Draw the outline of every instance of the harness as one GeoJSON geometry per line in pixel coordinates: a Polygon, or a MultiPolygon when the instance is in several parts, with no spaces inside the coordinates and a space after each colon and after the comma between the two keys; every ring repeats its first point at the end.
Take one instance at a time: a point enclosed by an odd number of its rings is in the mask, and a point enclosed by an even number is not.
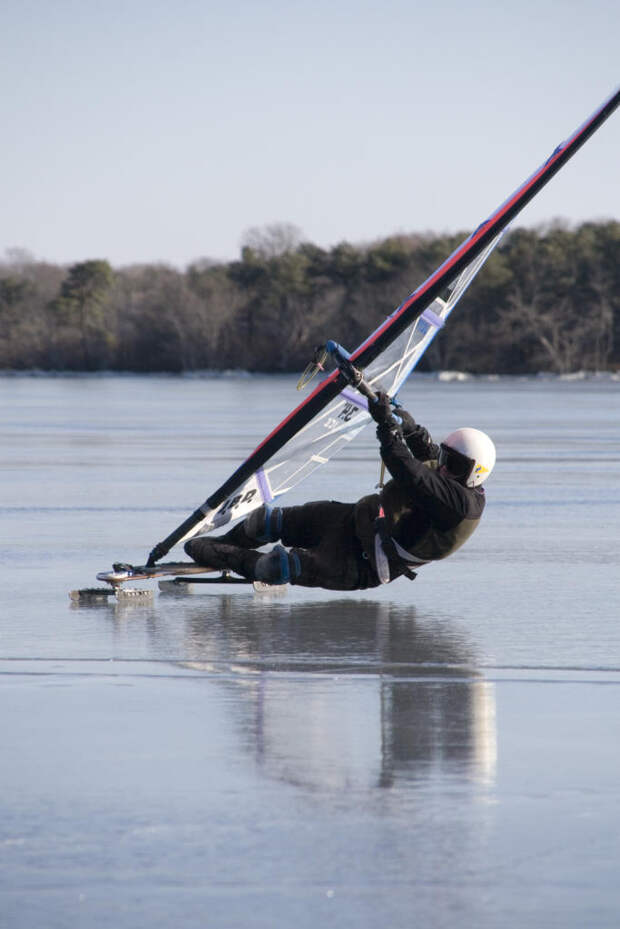
{"type": "Polygon", "coordinates": [[[375,562],[377,574],[382,584],[390,583],[390,561],[394,562],[402,569],[402,573],[410,580],[415,580],[417,574],[411,570],[410,565],[421,566],[429,562],[420,559],[408,552],[393,539],[389,533],[387,519],[382,505],[380,505],[378,515],[374,521],[374,548],[375,562]]]}

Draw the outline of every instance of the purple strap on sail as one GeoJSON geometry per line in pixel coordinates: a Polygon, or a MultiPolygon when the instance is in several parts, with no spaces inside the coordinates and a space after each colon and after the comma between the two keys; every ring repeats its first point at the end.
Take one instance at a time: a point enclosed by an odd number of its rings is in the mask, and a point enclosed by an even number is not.
{"type": "Polygon", "coordinates": [[[261,497],[264,503],[268,503],[273,500],[273,497],[267,476],[265,475],[264,470],[261,468],[255,472],[255,473],[261,497]]]}
{"type": "Polygon", "coordinates": [[[445,324],[445,320],[444,320],[436,314],[428,306],[423,312],[420,317],[430,324],[438,328],[442,328],[445,324]]]}
{"type": "Polygon", "coordinates": [[[346,387],[341,392],[341,397],[362,409],[366,410],[368,407],[368,403],[367,399],[358,393],[346,387]]]}

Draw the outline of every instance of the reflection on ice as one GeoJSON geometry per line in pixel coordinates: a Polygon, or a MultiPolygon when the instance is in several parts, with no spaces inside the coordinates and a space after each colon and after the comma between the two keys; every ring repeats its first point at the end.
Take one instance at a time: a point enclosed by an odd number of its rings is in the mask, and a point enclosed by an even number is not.
{"type": "Polygon", "coordinates": [[[493,683],[472,679],[461,681],[395,683],[383,689],[384,715],[382,752],[383,758],[383,783],[390,785],[396,777],[417,777],[426,773],[459,774],[490,785],[494,781],[496,760],[495,699],[493,683]]]}
{"type": "Polygon", "coordinates": [[[343,599],[306,603],[245,603],[227,596],[210,599],[203,609],[195,604],[185,615],[185,667],[219,673],[232,701],[235,721],[247,742],[247,748],[269,775],[291,783],[329,789],[389,787],[398,781],[452,776],[491,786],[496,772],[495,686],[479,677],[462,636],[445,620],[417,616],[413,608],[388,602],[343,599]]]}
{"type": "MultiPolygon", "coordinates": [[[[255,726],[254,730],[256,757],[270,774],[289,782],[320,788],[339,789],[389,787],[399,781],[455,776],[489,784],[493,782],[495,769],[494,695],[492,685],[483,682],[393,681],[381,678],[363,679],[353,683],[342,679],[312,680],[300,688],[298,680],[288,684],[285,679],[263,675],[253,693],[255,726]]],[[[244,693],[246,699],[251,698],[246,686],[244,693]]]]}

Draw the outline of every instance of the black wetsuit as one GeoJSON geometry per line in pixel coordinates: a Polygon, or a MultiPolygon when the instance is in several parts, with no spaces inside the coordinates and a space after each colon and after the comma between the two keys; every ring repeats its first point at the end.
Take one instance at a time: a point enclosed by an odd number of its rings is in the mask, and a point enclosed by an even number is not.
{"type": "MultiPolygon", "coordinates": [[[[372,494],[353,504],[334,501],[319,501],[282,509],[281,543],[297,555],[300,572],[291,582],[296,585],[337,590],[364,589],[379,586],[380,582],[375,556],[377,531],[383,536],[382,548],[389,562],[389,580],[393,580],[421,564],[446,557],[463,544],[477,526],[485,505],[484,491],[480,488],[468,488],[437,470],[438,448],[424,428],[416,424],[403,436],[403,432],[382,423],[377,430],[382,458],[392,477],[380,494],[372,494]]],[[[251,578],[259,553],[254,548],[256,541],[245,537],[242,522],[216,541],[224,543],[223,558],[229,568],[251,578]]],[[[200,563],[201,539],[195,539],[185,548],[200,563]]],[[[206,548],[204,564],[213,561],[212,552],[206,548]]]]}
{"type": "Polygon", "coordinates": [[[437,466],[439,448],[432,440],[425,428],[416,424],[402,438],[400,432],[382,424],[377,430],[382,458],[393,479],[383,488],[381,499],[391,537],[417,560],[424,562],[438,560],[451,554],[465,542],[477,527],[485,506],[485,494],[481,487],[469,488],[451,477],[440,473],[437,466]]]}

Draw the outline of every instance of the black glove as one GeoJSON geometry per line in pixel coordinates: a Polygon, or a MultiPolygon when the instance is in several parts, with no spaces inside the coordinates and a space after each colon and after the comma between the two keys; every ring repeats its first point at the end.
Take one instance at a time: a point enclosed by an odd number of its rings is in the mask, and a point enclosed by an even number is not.
{"type": "Polygon", "coordinates": [[[375,401],[369,401],[368,407],[371,417],[380,425],[385,424],[393,420],[392,410],[389,398],[387,394],[383,392],[378,392],[375,401]]]}
{"type": "Polygon", "coordinates": [[[396,408],[395,414],[401,421],[403,434],[405,437],[413,433],[416,429],[417,425],[410,413],[402,408],[396,408]]]}

